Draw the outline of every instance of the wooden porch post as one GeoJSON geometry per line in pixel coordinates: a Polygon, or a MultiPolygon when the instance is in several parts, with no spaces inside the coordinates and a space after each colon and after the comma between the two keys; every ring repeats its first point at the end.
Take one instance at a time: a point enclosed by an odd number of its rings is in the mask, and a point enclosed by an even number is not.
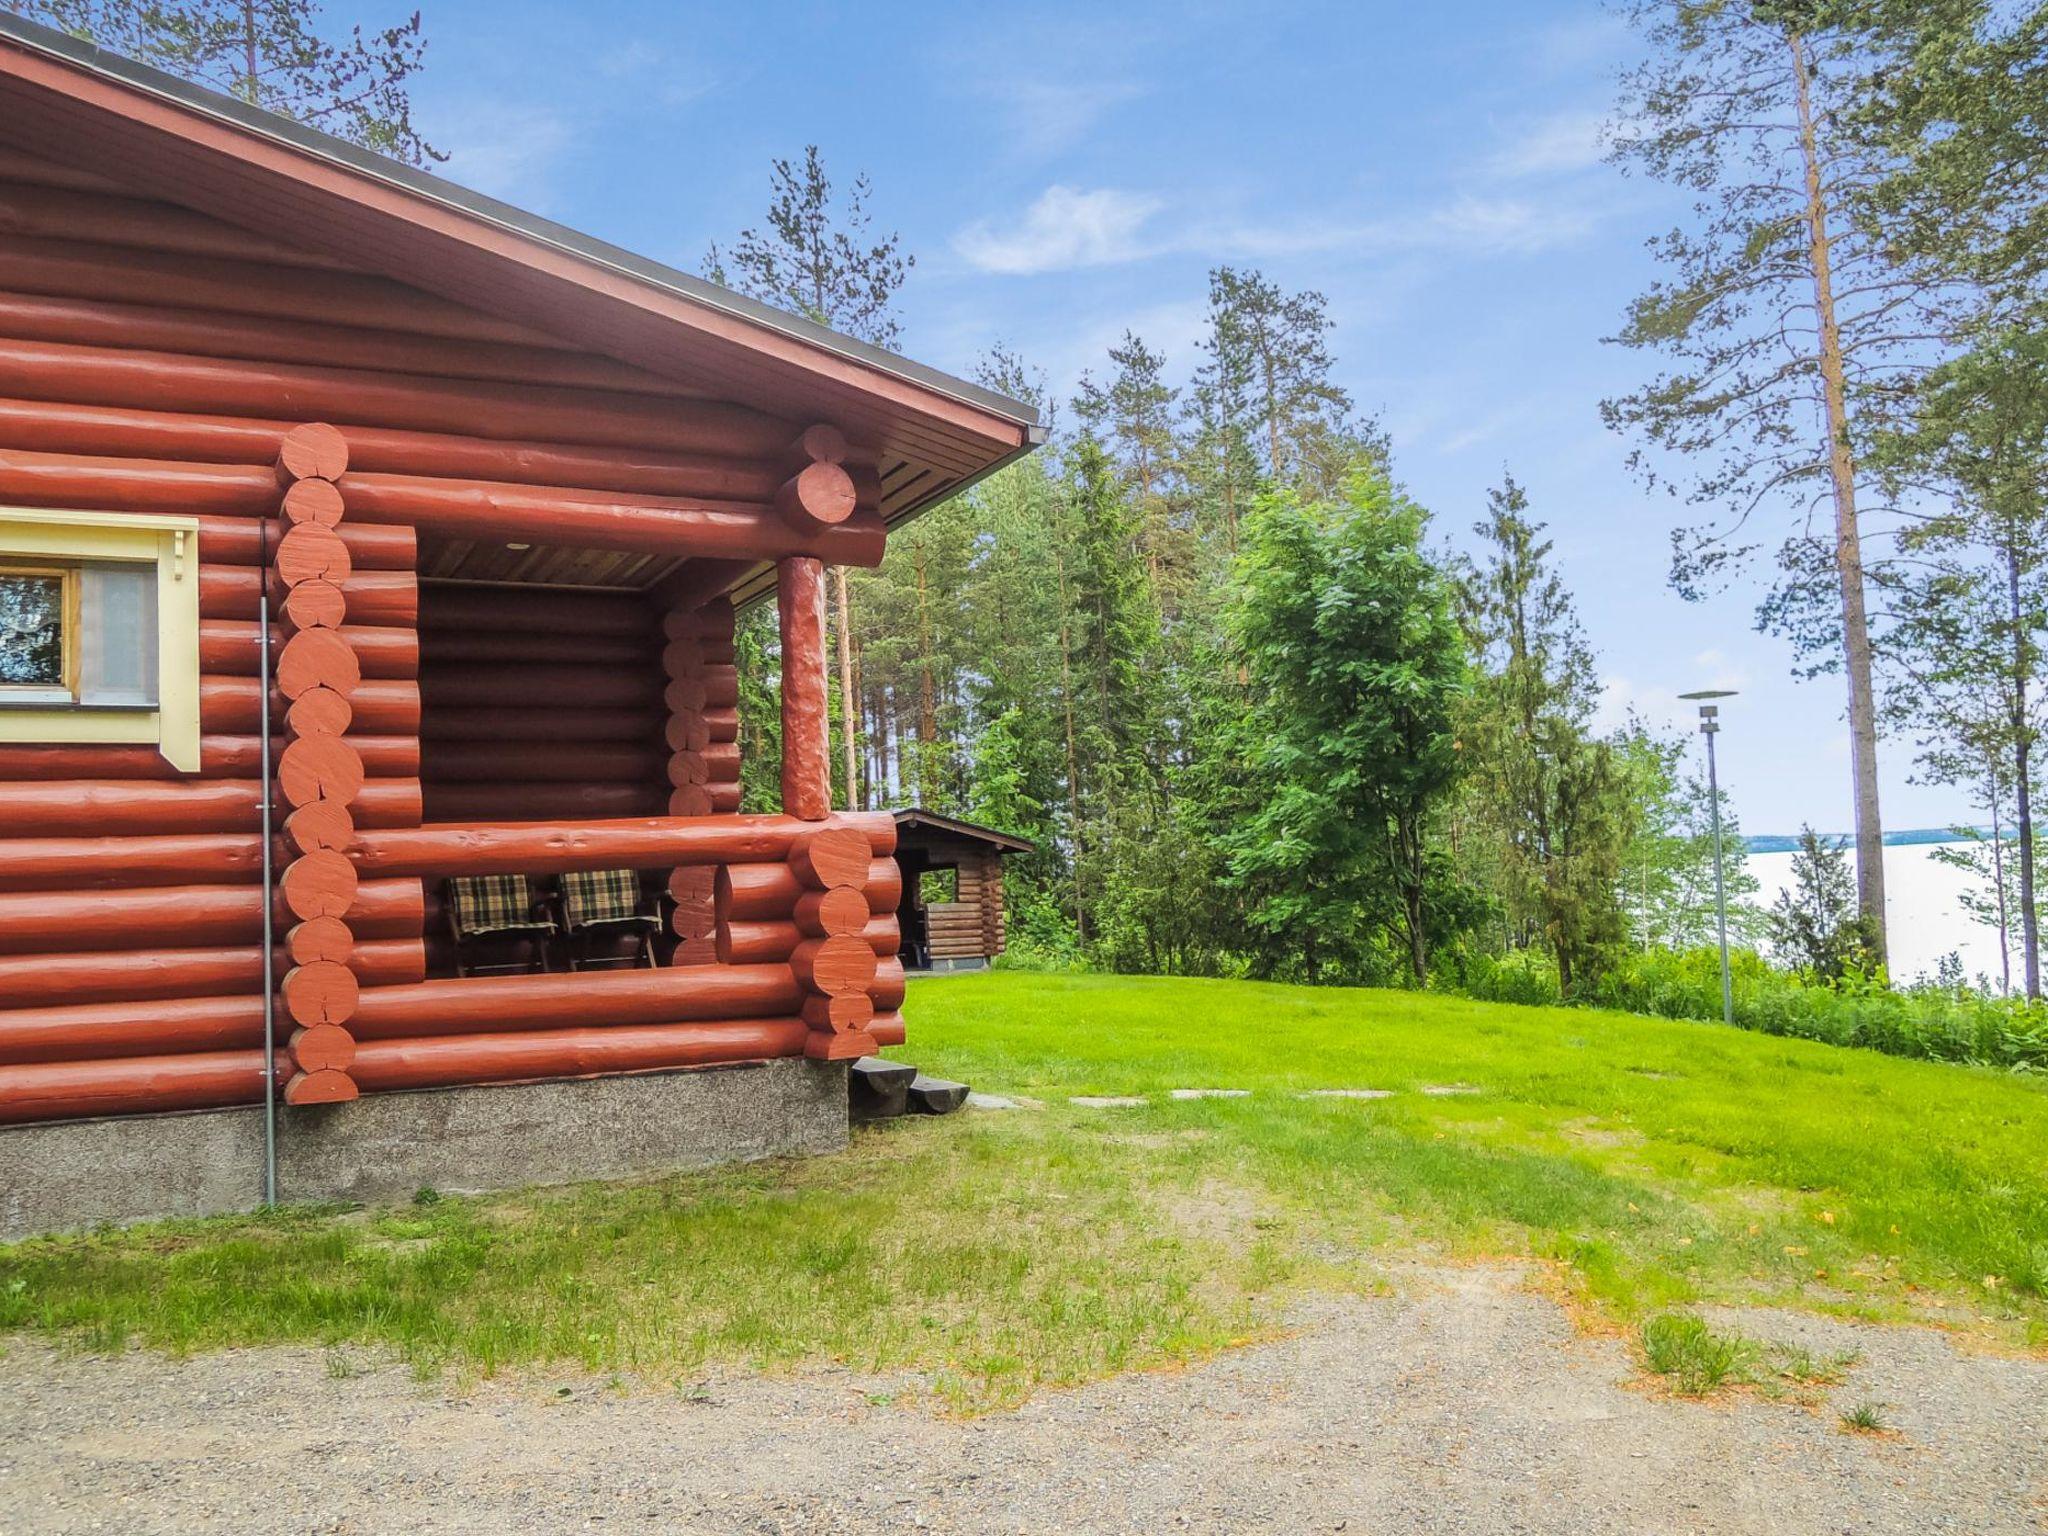
{"type": "Polygon", "coordinates": [[[831,801],[828,726],[824,567],[818,558],[795,556],[778,563],[778,609],[781,645],[782,802],[785,813],[807,821],[822,821],[830,815],[831,801]]]}

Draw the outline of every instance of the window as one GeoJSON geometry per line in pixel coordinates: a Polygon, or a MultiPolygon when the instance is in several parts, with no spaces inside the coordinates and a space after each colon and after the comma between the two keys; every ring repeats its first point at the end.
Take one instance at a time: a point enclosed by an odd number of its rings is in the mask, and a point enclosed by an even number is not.
{"type": "Polygon", "coordinates": [[[192,518],[0,509],[0,743],[151,743],[178,769],[195,772],[198,765],[198,527],[192,518]]]}
{"type": "Polygon", "coordinates": [[[925,905],[954,903],[958,901],[957,882],[958,874],[957,867],[929,868],[922,872],[920,879],[920,898],[925,905]]]}

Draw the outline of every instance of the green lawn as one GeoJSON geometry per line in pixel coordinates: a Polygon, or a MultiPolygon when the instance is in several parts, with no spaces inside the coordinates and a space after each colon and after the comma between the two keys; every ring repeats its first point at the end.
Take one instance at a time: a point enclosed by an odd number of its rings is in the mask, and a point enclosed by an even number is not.
{"type": "Polygon", "coordinates": [[[392,1348],[427,1373],[557,1362],[688,1385],[707,1362],[782,1366],[823,1359],[920,1373],[928,1390],[959,1407],[1011,1401],[1034,1386],[1189,1359],[1284,1326],[1287,1300],[1307,1289],[1370,1288],[1404,1254],[1543,1258],[1588,1324],[1625,1324],[1697,1300],[1767,1301],[1950,1325],[2004,1347],[2048,1347],[2048,1087],[2038,1080],[1636,1016],[1512,1007],[1398,993],[1219,982],[1000,974],[921,982],[912,991],[909,1060],[1045,1107],[897,1123],[859,1132],[851,1156],[611,1186],[430,1202],[391,1212],[291,1211],[0,1248],[0,1326],[52,1330],[89,1348],[136,1341],[176,1350],[284,1340],[331,1346],[335,1367],[392,1348]],[[1145,1094],[1144,1107],[1088,1110],[1066,1103],[1069,1094],[1145,1094]],[[1173,1087],[1251,1089],[1247,1098],[1170,1101],[1173,1087]],[[1306,1099],[1309,1088],[1395,1089],[1384,1099],[1306,1099]],[[1472,1094],[1424,1096],[1424,1085],[1472,1086],[1472,1094]]]}

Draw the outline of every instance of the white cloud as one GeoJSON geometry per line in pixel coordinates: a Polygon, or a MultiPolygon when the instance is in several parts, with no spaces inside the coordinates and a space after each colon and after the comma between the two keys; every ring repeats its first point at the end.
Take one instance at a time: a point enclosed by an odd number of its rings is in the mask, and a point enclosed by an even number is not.
{"type": "Polygon", "coordinates": [[[1601,112],[1572,110],[1557,112],[1527,124],[1487,162],[1487,169],[1496,176],[1514,179],[1549,176],[1589,169],[1599,164],[1605,153],[1604,132],[1608,116],[1601,112]]]}
{"type": "Polygon", "coordinates": [[[1596,215],[1574,201],[1464,195],[1416,214],[1345,221],[1323,215],[1287,222],[1242,217],[1231,220],[1174,220],[1166,200],[1156,195],[1115,189],[1085,190],[1057,184],[1047,188],[1013,224],[983,219],[960,230],[953,238],[954,251],[972,266],[994,274],[1027,275],[1127,263],[1170,254],[1194,254],[1211,260],[1258,259],[1324,254],[1363,256],[1426,254],[1483,258],[1530,255],[1579,242],[1594,226],[1596,215]]]}
{"type": "Polygon", "coordinates": [[[566,118],[541,107],[516,108],[493,102],[468,104],[440,114],[442,121],[433,135],[439,142],[455,146],[441,174],[463,186],[529,208],[538,209],[549,200],[552,177],[574,137],[566,118]]]}
{"type": "Polygon", "coordinates": [[[1594,715],[1594,728],[1604,731],[1623,727],[1633,715],[1654,728],[1691,727],[1697,723],[1697,702],[1683,699],[1680,694],[1708,689],[1741,691],[1749,685],[1748,672],[1717,649],[1708,648],[1693,655],[1690,675],[1674,684],[1643,684],[1619,674],[1602,677],[1600,699],[1594,715]]]}
{"type": "Polygon", "coordinates": [[[1531,254],[1578,242],[1590,229],[1594,220],[1585,210],[1560,202],[1537,203],[1521,199],[1483,198],[1466,195],[1431,213],[1417,236],[1417,244],[1474,255],[1531,254]]]}
{"type": "Polygon", "coordinates": [[[1127,262],[1153,253],[1142,237],[1146,225],[1164,206],[1157,197],[1111,189],[1082,190],[1055,184],[1039,196],[1015,224],[1003,229],[984,219],[962,230],[953,239],[954,248],[969,263],[985,271],[1010,275],[1024,275],[1127,262]]]}
{"type": "Polygon", "coordinates": [[[1024,79],[1006,79],[985,83],[976,93],[977,98],[994,107],[1003,119],[1003,141],[1012,149],[1033,157],[1059,153],[1082,140],[1102,118],[1115,108],[1144,94],[1144,88],[1130,81],[1059,81],[1024,79]]]}

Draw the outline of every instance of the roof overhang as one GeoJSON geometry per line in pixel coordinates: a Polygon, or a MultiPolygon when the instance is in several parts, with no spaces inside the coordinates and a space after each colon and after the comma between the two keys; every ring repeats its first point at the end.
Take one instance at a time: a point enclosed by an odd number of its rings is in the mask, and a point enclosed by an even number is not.
{"type": "Polygon", "coordinates": [[[524,324],[796,424],[830,421],[879,456],[886,519],[898,523],[1028,452],[1046,436],[1032,408],[293,122],[0,11],[0,142],[130,184],[245,228],[330,254],[478,310],[524,324]]]}
{"type": "Polygon", "coordinates": [[[892,814],[899,828],[928,828],[934,831],[986,843],[1008,852],[1030,853],[1036,851],[1036,844],[1027,839],[963,820],[938,814],[921,808],[914,807],[895,810],[892,814]]]}

